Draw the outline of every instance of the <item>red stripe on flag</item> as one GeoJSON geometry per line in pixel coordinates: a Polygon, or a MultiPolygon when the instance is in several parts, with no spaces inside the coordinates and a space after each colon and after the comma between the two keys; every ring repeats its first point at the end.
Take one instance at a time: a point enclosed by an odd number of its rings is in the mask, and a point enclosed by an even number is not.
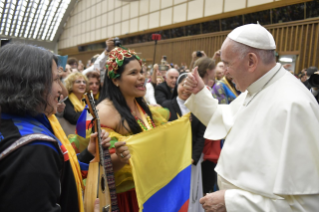
{"type": "Polygon", "coordinates": [[[178,212],[187,212],[188,211],[189,201],[188,199],[180,209],[178,212]]]}

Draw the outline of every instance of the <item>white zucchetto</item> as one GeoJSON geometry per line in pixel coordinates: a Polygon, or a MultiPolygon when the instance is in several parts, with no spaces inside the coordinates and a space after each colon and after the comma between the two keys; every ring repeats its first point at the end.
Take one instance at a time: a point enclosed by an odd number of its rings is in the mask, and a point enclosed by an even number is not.
{"type": "Polygon", "coordinates": [[[239,43],[258,49],[269,50],[274,50],[276,49],[276,45],[273,37],[271,33],[266,29],[262,26],[258,24],[248,24],[236,28],[231,32],[228,34],[228,38],[239,43]]]}

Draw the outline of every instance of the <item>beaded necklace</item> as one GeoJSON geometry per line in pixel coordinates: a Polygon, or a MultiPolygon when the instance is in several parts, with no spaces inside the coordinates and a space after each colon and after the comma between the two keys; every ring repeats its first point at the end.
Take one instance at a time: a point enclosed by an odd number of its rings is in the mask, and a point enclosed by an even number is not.
{"type": "Polygon", "coordinates": [[[140,114],[142,118],[142,120],[136,116],[134,114],[135,119],[143,131],[145,131],[155,128],[155,124],[154,123],[151,119],[149,115],[147,115],[145,111],[139,106],[140,105],[136,103],[136,105],[138,108],[140,114]]]}

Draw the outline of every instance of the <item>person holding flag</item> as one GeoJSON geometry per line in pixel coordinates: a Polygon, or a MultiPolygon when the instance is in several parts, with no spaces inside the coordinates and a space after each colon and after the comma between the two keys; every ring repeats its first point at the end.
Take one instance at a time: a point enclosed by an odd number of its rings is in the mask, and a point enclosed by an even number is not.
{"type": "Polygon", "coordinates": [[[109,53],[107,64],[107,75],[104,80],[104,86],[100,95],[100,102],[97,107],[101,124],[101,128],[110,133],[111,141],[111,157],[115,174],[115,180],[118,204],[119,210],[132,212],[143,211],[177,211],[184,206],[184,212],[188,205],[190,183],[191,149],[191,143],[190,126],[188,118],[184,119],[182,124],[189,133],[184,133],[190,138],[185,140],[176,142],[168,139],[160,140],[156,138],[157,133],[164,135],[168,138],[172,133],[176,135],[173,139],[177,139],[176,128],[171,123],[167,123],[169,116],[169,111],[160,107],[156,107],[152,108],[148,107],[143,97],[146,91],[145,84],[145,77],[141,65],[141,61],[134,51],[128,50],[122,47],[117,47],[109,53]],[[164,197],[173,197],[170,188],[164,186],[172,185],[177,185],[174,189],[178,194],[175,198],[177,203],[167,205],[168,209],[162,209],[165,205],[161,203],[156,195],[149,195],[150,193],[160,195],[164,194],[164,197]],[[176,159],[171,159],[171,165],[166,158],[151,159],[162,151],[167,151],[166,154],[176,159]],[[177,152],[174,146],[179,145],[178,147],[187,149],[174,157],[172,151],[177,152]],[[167,176],[173,176],[164,184],[158,180],[153,183],[152,179],[164,178],[167,176]],[[172,179],[178,176],[184,180],[178,180],[175,178],[177,182],[184,182],[185,190],[172,179]],[[161,162],[167,169],[151,165],[154,162],[161,162]],[[178,170],[185,174],[187,177],[176,172],[169,171],[166,175],[164,170],[178,170]],[[153,176],[154,170],[160,171],[162,175],[153,176]],[[149,192],[144,190],[155,185],[156,188],[149,192]],[[150,152],[153,146],[160,147],[155,150],[150,152]],[[173,150],[171,150],[167,147],[171,143],[173,150]],[[178,164],[181,169],[174,169],[178,164]],[[147,180],[141,178],[149,176],[147,180]],[[130,157],[133,150],[133,158],[130,157]],[[159,188],[162,188],[161,193],[159,188]],[[159,129],[162,127],[166,129],[159,129]],[[156,131],[158,129],[163,131],[156,131]]]}

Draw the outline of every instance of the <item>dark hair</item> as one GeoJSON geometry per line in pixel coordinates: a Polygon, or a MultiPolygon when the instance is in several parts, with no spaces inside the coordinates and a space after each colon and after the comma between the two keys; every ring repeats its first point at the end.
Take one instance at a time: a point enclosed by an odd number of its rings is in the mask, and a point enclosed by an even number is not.
{"type": "Polygon", "coordinates": [[[188,74],[186,73],[182,73],[179,77],[176,82],[176,86],[174,88],[172,96],[172,99],[176,98],[178,95],[178,85],[186,78],[188,74]]]}
{"type": "MultiPolygon", "coordinates": [[[[126,130],[135,134],[136,134],[143,131],[142,130],[132,114],[130,109],[127,104],[125,99],[120,90],[107,75],[105,72],[105,76],[102,90],[99,98],[99,102],[100,102],[107,98],[112,101],[114,106],[119,113],[121,117],[121,127],[124,127],[126,130]],[[125,119],[126,120],[128,124],[130,129],[127,129],[124,124],[125,119]]],[[[141,107],[150,117],[152,120],[152,116],[150,111],[143,97],[136,98],[137,103],[141,106],[141,107]]],[[[130,58],[125,58],[121,67],[120,65],[117,72],[121,76],[118,78],[122,78],[121,77],[126,65],[131,61],[134,60],[139,60],[134,56],[130,58]]]]}
{"type": "Polygon", "coordinates": [[[53,80],[52,75],[52,63],[53,59],[57,63],[58,59],[55,55],[46,49],[24,44],[16,43],[11,43],[0,48],[0,105],[2,108],[2,112],[18,115],[22,115],[29,114],[34,116],[40,113],[44,113],[45,109],[48,105],[48,95],[50,94],[53,80]]]}
{"type": "Polygon", "coordinates": [[[72,57],[70,57],[69,59],[68,57],[67,64],[68,64],[72,66],[72,65],[76,63],[77,64],[78,64],[78,60],[76,58],[72,57]]]}
{"type": "MultiPolygon", "coordinates": [[[[90,71],[92,72],[88,72],[86,75],[86,76],[88,79],[89,81],[90,79],[91,78],[96,78],[98,80],[99,84],[99,93],[101,90],[100,75],[100,74],[94,71],[90,71]]],[[[89,82],[88,85],[89,87],[89,82]]]]}
{"type": "Polygon", "coordinates": [[[206,74],[207,72],[207,69],[211,70],[215,68],[215,63],[213,59],[207,57],[203,57],[195,61],[195,63],[194,67],[198,66],[198,72],[202,79],[206,74]]]}
{"type": "Polygon", "coordinates": [[[307,68],[306,72],[308,77],[309,77],[314,74],[314,73],[318,71],[318,68],[314,66],[307,68]]]}

